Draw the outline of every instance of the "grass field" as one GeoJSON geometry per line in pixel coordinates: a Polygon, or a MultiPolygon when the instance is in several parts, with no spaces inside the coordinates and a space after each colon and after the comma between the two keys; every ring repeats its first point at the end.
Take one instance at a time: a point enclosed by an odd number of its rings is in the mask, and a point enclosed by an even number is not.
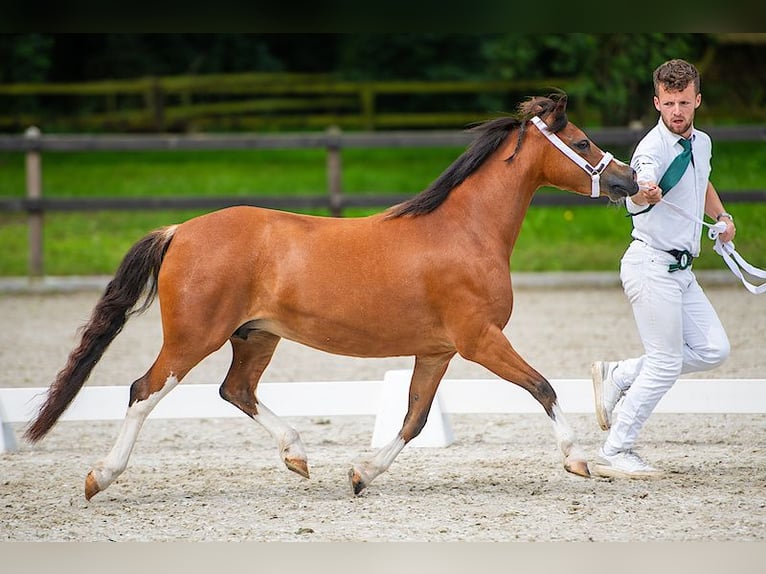
{"type": "MultiPolygon", "coordinates": [[[[188,151],[142,152],[48,153],[43,156],[43,185],[45,197],[230,196],[234,195],[326,193],[325,151],[321,150],[239,150],[222,152],[188,151]]],[[[512,269],[524,271],[592,270],[617,270],[621,255],[629,241],[631,225],[622,208],[594,204],[583,198],[582,207],[532,207],[527,215],[512,260],[512,269]]],[[[78,275],[111,274],[131,244],[154,227],[183,221],[203,212],[197,211],[107,211],[80,213],[49,212],[45,216],[44,259],[46,275],[78,275]]],[[[343,150],[343,188],[345,193],[415,193],[428,186],[463,150],[459,148],[343,150]]],[[[766,143],[723,142],[715,145],[713,181],[719,190],[766,189],[766,143]]],[[[752,264],[766,268],[766,204],[732,203],[726,207],[737,217],[737,248],[752,264]]],[[[27,227],[25,214],[0,213],[0,276],[21,276],[27,273],[27,227]]],[[[24,156],[18,153],[0,153],[0,196],[21,197],[24,193],[24,156]]],[[[694,268],[725,268],[708,240],[703,238],[703,253],[694,268]]],[[[629,150],[610,149],[619,158],[627,161],[629,150]]],[[[361,216],[370,211],[348,211],[347,216],[361,216]]]]}

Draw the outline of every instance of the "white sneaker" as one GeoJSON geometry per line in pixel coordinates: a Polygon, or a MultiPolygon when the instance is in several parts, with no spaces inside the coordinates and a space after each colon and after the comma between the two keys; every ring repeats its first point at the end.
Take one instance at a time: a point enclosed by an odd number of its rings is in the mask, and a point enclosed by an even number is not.
{"type": "Polygon", "coordinates": [[[602,430],[609,430],[611,424],[612,414],[617,403],[623,395],[625,393],[616,386],[612,377],[614,370],[619,362],[594,361],[591,367],[591,373],[594,391],[595,405],[595,412],[598,423],[602,430]]]}
{"type": "Polygon", "coordinates": [[[598,475],[604,477],[612,477],[638,479],[648,479],[660,477],[663,473],[659,470],[652,467],[643,461],[640,456],[631,450],[620,451],[616,454],[611,456],[607,456],[601,447],[598,454],[598,458],[596,463],[593,467],[594,472],[598,475]]]}

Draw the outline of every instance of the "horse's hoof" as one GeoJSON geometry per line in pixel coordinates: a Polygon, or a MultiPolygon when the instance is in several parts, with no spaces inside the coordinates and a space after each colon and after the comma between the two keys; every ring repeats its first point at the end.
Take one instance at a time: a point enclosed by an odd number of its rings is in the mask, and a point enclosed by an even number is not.
{"type": "Polygon", "coordinates": [[[564,464],[565,470],[573,474],[587,478],[591,477],[588,466],[586,461],[582,460],[575,460],[571,461],[566,461],[564,464]]]}
{"type": "Polygon", "coordinates": [[[89,502],[91,498],[101,490],[95,477],[92,471],[86,476],[85,487],[85,497],[89,502]]]}
{"type": "Polygon", "coordinates": [[[352,491],[354,495],[358,495],[360,492],[366,488],[367,484],[362,475],[359,471],[354,468],[351,468],[348,473],[348,475],[352,491]]]}
{"type": "Polygon", "coordinates": [[[291,458],[287,458],[283,461],[288,469],[300,475],[305,478],[309,479],[309,472],[306,460],[302,459],[291,458]]]}

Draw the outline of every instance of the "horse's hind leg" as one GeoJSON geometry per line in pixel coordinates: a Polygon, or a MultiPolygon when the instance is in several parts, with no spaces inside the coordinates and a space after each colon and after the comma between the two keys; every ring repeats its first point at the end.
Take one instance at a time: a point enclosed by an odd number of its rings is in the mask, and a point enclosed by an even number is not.
{"type": "Polygon", "coordinates": [[[85,485],[85,497],[89,500],[97,493],[107,488],[125,469],[136,440],[145,420],[158,402],[174,388],[193,366],[207,354],[202,354],[198,360],[190,360],[187,353],[181,355],[173,353],[164,345],[156,361],[145,375],[131,385],[129,405],[126,416],[114,446],[105,458],[94,466],[87,475],[85,485]],[[183,363],[177,358],[187,356],[183,363]],[[170,357],[176,357],[172,362],[170,357]]]}
{"type": "Polygon", "coordinates": [[[439,384],[454,353],[432,357],[417,357],[410,385],[408,409],[401,430],[391,442],[377,451],[370,460],[355,462],[349,472],[349,478],[354,494],[359,494],[373,479],[387,470],[404,446],[418,435],[426,424],[428,415],[439,384]]]}
{"type": "Polygon", "coordinates": [[[486,329],[483,336],[470,339],[470,345],[458,349],[462,356],[477,363],[481,364],[500,377],[524,388],[541,404],[553,423],[553,429],[560,449],[564,456],[564,466],[567,471],[585,477],[590,476],[584,453],[576,443],[574,433],[566,420],[558,402],[556,394],[549,381],[528,364],[515,350],[499,328],[486,329]]]}
{"type": "Polygon", "coordinates": [[[275,439],[279,448],[280,456],[287,468],[308,479],[309,475],[306,453],[297,431],[288,425],[257,399],[256,392],[257,385],[264,371],[268,365],[281,337],[262,331],[250,331],[240,335],[236,335],[230,339],[233,351],[232,363],[220,390],[220,396],[237,407],[265,428],[275,439]]]}

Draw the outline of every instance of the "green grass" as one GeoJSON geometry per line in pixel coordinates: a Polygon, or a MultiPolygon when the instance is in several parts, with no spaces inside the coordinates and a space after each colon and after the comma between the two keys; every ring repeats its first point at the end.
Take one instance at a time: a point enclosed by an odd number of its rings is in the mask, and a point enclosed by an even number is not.
{"type": "MultiPolygon", "coordinates": [[[[143,152],[48,153],[43,156],[43,184],[46,197],[100,197],[187,196],[324,193],[326,186],[326,158],[324,150],[238,150],[222,152],[193,151],[143,152]]],[[[596,270],[617,270],[620,257],[628,243],[631,224],[623,209],[584,201],[580,207],[532,207],[527,215],[511,262],[514,271],[596,270]]],[[[202,211],[106,211],[77,213],[50,212],[45,215],[44,257],[45,273],[52,275],[111,274],[131,244],[151,229],[195,217],[202,211]]],[[[343,150],[343,187],[345,193],[382,192],[416,192],[427,186],[462,152],[461,148],[343,150]]],[[[723,142],[715,145],[713,181],[718,189],[766,189],[766,146],[758,143],[723,142]]],[[[738,228],[736,246],[753,265],[766,268],[766,204],[729,204],[726,208],[736,216],[738,228]]],[[[25,215],[0,213],[0,277],[27,274],[27,228],[25,215]]],[[[24,155],[0,152],[0,196],[20,197],[24,195],[24,155]]],[[[726,268],[703,238],[703,254],[694,268],[726,268]]],[[[628,150],[611,149],[620,158],[627,159],[628,150]]],[[[352,210],[347,215],[362,215],[370,211],[352,210]]]]}

